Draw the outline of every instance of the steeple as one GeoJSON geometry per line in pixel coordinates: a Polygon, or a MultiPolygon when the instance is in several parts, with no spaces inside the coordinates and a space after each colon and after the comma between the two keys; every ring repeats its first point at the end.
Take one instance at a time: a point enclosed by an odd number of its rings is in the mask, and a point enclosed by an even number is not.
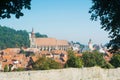
{"type": "Polygon", "coordinates": [[[34,29],[32,27],[31,37],[34,38],[35,38],[34,29]]]}
{"type": "Polygon", "coordinates": [[[94,49],[92,41],[93,40],[89,39],[88,46],[91,51],[95,50],[95,47],[94,49]]]}
{"type": "Polygon", "coordinates": [[[34,34],[34,29],[32,27],[32,31],[31,34],[34,34]]]}
{"type": "Polygon", "coordinates": [[[33,27],[32,30],[30,40],[30,46],[31,48],[35,48],[35,35],[33,27]]]}
{"type": "Polygon", "coordinates": [[[91,44],[92,42],[92,40],[90,38],[88,44],[91,44]]]}

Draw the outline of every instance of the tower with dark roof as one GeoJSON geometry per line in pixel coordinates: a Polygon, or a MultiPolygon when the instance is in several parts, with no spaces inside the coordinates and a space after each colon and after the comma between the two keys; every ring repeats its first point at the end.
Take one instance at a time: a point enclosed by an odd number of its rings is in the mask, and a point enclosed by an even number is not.
{"type": "Polygon", "coordinates": [[[34,29],[32,27],[32,31],[30,35],[30,46],[31,48],[35,48],[36,47],[35,44],[35,36],[34,29]]]}
{"type": "Polygon", "coordinates": [[[94,49],[92,41],[93,40],[89,39],[88,46],[90,50],[91,51],[95,50],[95,47],[94,49]]]}

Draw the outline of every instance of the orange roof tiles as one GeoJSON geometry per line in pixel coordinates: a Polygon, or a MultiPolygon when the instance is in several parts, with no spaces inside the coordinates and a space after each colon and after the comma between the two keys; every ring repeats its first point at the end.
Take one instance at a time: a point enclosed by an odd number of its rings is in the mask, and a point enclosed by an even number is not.
{"type": "Polygon", "coordinates": [[[11,60],[12,56],[10,55],[5,55],[4,54],[3,59],[11,60]]]}
{"type": "Polygon", "coordinates": [[[61,45],[68,45],[68,42],[64,40],[58,40],[54,38],[36,38],[35,40],[35,44],[37,44],[39,46],[55,46],[58,45],[56,46],[61,45]]]}
{"type": "Polygon", "coordinates": [[[50,52],[48,51],[41,51],[40,53],[45,55],[46,54],[50,54],[50,52]]]}
{"type": "Polygon", "coordinates": [[[35,56],[33,56],[31,57],[34,62],[38,60],[39,59],[35,56]]]}
{"type": "Polygon", "coordinates": [[[53,50],[52,53],[55,54],[59,54],[64,53],[62,54],[67,54],[67,52],[62,50],[53,50]]]}

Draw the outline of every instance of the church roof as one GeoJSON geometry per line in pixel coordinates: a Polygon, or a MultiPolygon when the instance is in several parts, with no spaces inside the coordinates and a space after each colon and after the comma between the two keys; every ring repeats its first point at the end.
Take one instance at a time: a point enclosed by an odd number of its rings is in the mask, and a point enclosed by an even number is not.
{"type": "Polygon", "coordinates": [[[67,41],[65,40],[58,40],[54,38],[36,38],[35,40],[35,44],[39,46],[68,46],[69,45],[67,41]]]}

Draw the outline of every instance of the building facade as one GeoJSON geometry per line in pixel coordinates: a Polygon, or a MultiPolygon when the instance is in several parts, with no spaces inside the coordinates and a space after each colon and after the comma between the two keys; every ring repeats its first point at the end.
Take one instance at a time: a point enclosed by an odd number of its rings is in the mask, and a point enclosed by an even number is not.
{"type": "Polygon", "coordinates": [[[67,50],[69,47],[68,41],[64,40],[58,40],[54,38],[36,38],[35,35],[33,28],[32,31],[29,35],[30,41],[30,48],[36,48],[40,50],[41,51],[48,50],[46,51],[59,50],[67,50]]]}

